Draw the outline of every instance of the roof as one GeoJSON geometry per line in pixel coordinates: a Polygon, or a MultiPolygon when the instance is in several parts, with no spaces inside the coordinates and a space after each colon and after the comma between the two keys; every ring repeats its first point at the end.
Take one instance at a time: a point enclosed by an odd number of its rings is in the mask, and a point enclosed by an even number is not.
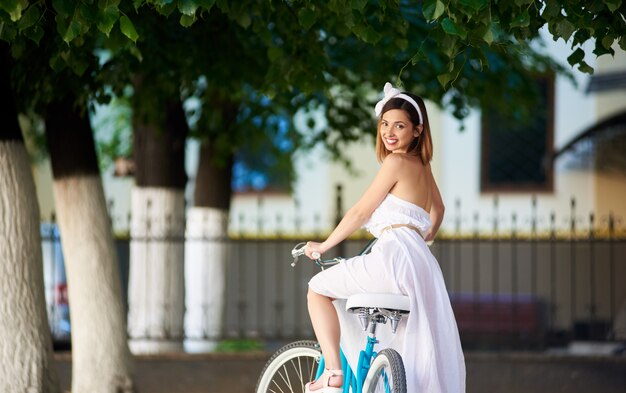
{"type": "Polygon", "coordinates": [[[618,71],[616,72],[612,72],[596,74],[592,75],[586,90],[586,93],[593,93],[602,92],[619,89],[626,89],[626,71],[618,71]]]}
{"type": "Polygon", "coordinates": [[[553,153],[552,159],[555,160],[566,153],[580,153],[584,160],[594,159],[596,164],[596,169],[612,167],[613,168],[626,169],[626,110],[610,116],[585,129],[575,136],[562,147],[553,153]]]}

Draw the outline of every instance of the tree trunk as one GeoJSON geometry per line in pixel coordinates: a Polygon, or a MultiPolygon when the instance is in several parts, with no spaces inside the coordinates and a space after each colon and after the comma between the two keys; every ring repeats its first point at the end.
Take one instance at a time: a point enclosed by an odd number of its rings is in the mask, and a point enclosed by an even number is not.
{"type": "Polygon", "coordinates": [[[73,106],[72,96],[50,104],[46,118],[46,132],[54,179],[53,185],[67,277],[72,333],[72,393],[117,392],[134,392],[131,357],[126,339],[126,327],[118,259],[115,251],[111,225],[96,157],[93,135],[87,114],[81,115],[73,106]]]}
{"type": "Polygon", "coordinates": [[[216,162],[212,145],[208,143],[201,147],[194,195],[195,205],[188,214],[186,249],[185,281],[187,285],[185,327],[186,336],[185,347],[188,352],[209,352],[214,350],[218,341],[222,337],[224,314],[226,270],[229,246],[227,241],[228,219],[231,195],[231,181],[233,160],[231,155],[221,165],[216,162]]]}
{"type": "Polygon", "coordinates": [[[0,141],[0,322],[0,392],[32,392],[55,393],[60,392],[52,354],[52,343],[45,305],[40,228],[40,214],[29,160],[17,120],[17,112],[10,86],[8,70],[5,55],[6,49],[4,43],[0,49],[0,141]]]}
{"type": "Polygon", "coordinates": [[[131,204],[132,211],[131,228],[129,291],[129,328],[131,351],[135,353],[146,353],[179,351],[183,349],[184,287],[184,250],[185,210],[184,189],[187,179],[184,168],[185,144],[188,128],[181,101],[175,101],[168,104],[165,113],[165,124],[161,127],[134,114],[134,155],[136,171],[136,186],[132,189],[131,204]]]}

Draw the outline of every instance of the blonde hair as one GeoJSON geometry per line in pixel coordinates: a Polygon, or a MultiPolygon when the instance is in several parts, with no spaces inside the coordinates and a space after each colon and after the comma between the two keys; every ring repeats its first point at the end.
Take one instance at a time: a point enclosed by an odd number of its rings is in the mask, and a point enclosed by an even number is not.
{"type": "Polygon", "coordinates": [[[422,132],[412,141],[407,150],[408,154],[418,155],[425,166],[432,160],[433,152],[432,140],[427,112],[423,100],[419,97],[410,93],[405,92],[403,93],[414,99],[419,106],[421,113],[423,117],[420,123],[420,116],[414,106],[409,102],[401,98],[393,98],[386,103],[383,108],[377,126],[376,149],[376,156],[378,161],[382,162],[387,155],[391,153],[384,145],[380,131],[382,116],[388,111],[394,109],[400,109],[405,111],[408,115],[410,120],[414,127],[422,124],[422,132]]]}

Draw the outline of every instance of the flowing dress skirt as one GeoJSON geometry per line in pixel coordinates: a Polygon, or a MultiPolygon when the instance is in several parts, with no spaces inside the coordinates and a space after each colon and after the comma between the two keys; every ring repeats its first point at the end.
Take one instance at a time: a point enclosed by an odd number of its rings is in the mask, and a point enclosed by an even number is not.
{"type": "Polygon", "coordinates": [[[400,324],[394,335],[388,324],[379,326],[376,331],[379,342],[375,348],[375,352],[387,347],[395,348],[403,358],[407,379],[407,392],[450,393],[465,393],[465,364],[456,323],[439,264],[422,238],[413,230],[403,227],[383,232],[369,254],[355,257],[315,275],[309,282],[309,287],[315,292],[335,299],[334,304],[338,313],[341,329],[341,345],[351,367],[356,370],[359,353],[365,346],[367,333],[363,331],[356,315],[345,312],[345,299],[356,293],[388,293],[409,295],[411,310],[400,324]]]}

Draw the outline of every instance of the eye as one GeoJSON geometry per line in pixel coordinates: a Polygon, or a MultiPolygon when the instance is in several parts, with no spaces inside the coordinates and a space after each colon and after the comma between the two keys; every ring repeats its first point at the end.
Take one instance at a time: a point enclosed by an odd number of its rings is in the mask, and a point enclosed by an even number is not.
{"type": "Polygon", "coordinates": [[[406,127],[402,124],[398,124],[397,126],[396,124],[396,128],[400,129],[404,129],[406,127]]]}

